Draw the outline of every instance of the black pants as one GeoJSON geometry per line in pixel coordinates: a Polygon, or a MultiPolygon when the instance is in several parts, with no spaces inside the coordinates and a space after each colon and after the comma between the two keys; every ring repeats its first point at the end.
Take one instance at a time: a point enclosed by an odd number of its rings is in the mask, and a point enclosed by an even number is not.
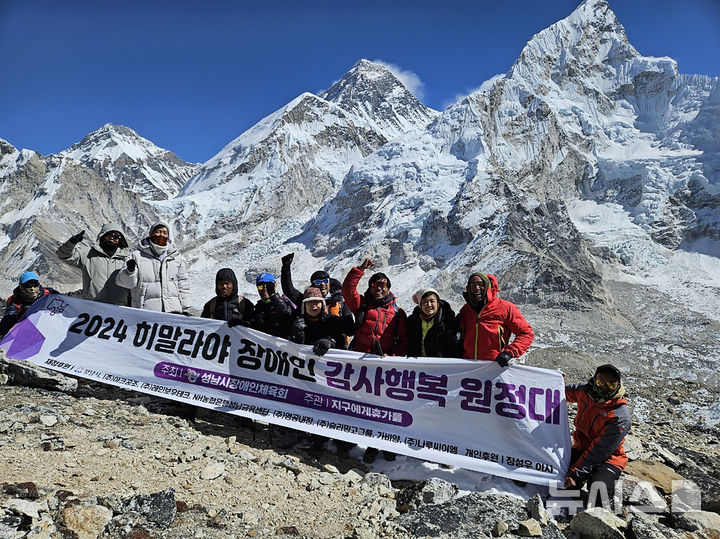
{"type": "MultiPolygon", "coordinates": [[[[604,462],[594,468],[590,476],[578,485],[579,489],[583,484],[588,488],[587,497],[583,496],[585,507],[604,507],[606,503],[610,503],[608,509],[612,510],[616,482],[619,478],[622,471],[618,468],[610,464],[604,462]]],[[[571,468],[580,454],[580,452],[573,449],[571,455],[571,468]]]]}

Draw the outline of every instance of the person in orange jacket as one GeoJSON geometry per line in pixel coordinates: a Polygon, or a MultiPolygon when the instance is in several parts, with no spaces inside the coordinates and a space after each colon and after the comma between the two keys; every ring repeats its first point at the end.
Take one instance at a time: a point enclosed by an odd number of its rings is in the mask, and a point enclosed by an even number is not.
{"type": "Polygon", "coordinates": [[[477,272],[470,275],[464,294],[466,303],[461,309],[457,317],[457,321],[462,337],[462,357],[466,359],[475,359],[491,361],[497,361],[500,366],[507,367],[512,360],[521,356],[527,351],[534,338],[533,329],[520,312],[516,305],[500,298],[497,279],[494,275],[477,272]],[[516,336],[510,341],[511,334],[516,336]]]}
{"type": "MultiPolygon", "coordinates": [[[[598,367],[593,376],[586,384],[566,385],[566,402],[576,403],[578,407],[575,419],[570,465],[564,484],[566,488],[579,488],[584,484],[603,483],[609,500],[613,499],[615,484],[628,460],[623,447],[624,440],[631,426],[631,417],[624,394],[625,390],[622,384],[620,371],[612,365],[606,364],[598,367]]],[[[603,489],[590,489],[591,498],[589,502],[594,506],[599,506],[602,499],[603,489]]]]}

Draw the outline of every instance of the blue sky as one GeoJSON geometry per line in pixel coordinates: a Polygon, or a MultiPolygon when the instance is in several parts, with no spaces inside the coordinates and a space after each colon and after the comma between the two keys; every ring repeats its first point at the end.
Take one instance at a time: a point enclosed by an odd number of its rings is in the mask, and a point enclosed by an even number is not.
{"type": "MultiPolygon", "coordinates": [[[[360,58],[387,62],[416,75],[423,103],[440,110],[457,97],[478,87],[485,80],[508,69],[532,35],[569,14],[580,1],[538,0],[444,2],[400,1],[332,2],[156,1],[149,0],[116,2],[37,0],[0,0],[0,137],[19,148],[30,148],[45,154],[59,152],[107,122],[125,125],[188,161],[204,162],[247,128],[304,91],[321,92],[338,79],[360,58]]],[[[672,57],[678,61],[680,72],[720,76],[720,0],[609,0],[633,45],[644,55],[672,57]]]]}

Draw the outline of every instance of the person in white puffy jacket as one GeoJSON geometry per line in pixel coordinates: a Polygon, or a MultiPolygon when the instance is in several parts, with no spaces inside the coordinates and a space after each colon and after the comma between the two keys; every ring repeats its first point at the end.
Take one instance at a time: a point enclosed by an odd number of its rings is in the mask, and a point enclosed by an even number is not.
{"type": "Polygon", "coordinates": [[[151,225],[148,237],[142,240],[140,249],[132,252],[124,267],[116,276],[116,282],[119,286],[130,289],[132,307],[156,311],[189,314],[189,285],[185,261],[170,241],[169,228],[165,223],[159,222],[151,225]]]}

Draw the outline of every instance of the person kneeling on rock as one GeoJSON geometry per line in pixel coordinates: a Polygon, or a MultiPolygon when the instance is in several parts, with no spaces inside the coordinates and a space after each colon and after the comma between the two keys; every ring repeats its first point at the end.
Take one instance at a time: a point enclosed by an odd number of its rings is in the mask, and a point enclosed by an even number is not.
{"type": "Polygon", "coordinates": [[[568,403],[576,403],[578,408],[574,423],[575,429],[573,436],[570,466],[563,485],[567,488],[579,488],[587,483],[589,492],[588,506],[602,506],[603,497],[608,501],[613,500],[615,485],[628,460],[623,447],[624,440],[631,426],[630,414],[624,394],[625,390],[622,384],[620,371],[611,364],[598,366],[593,377],[585,384],[566,385],[566,399],[568,403]]]}

